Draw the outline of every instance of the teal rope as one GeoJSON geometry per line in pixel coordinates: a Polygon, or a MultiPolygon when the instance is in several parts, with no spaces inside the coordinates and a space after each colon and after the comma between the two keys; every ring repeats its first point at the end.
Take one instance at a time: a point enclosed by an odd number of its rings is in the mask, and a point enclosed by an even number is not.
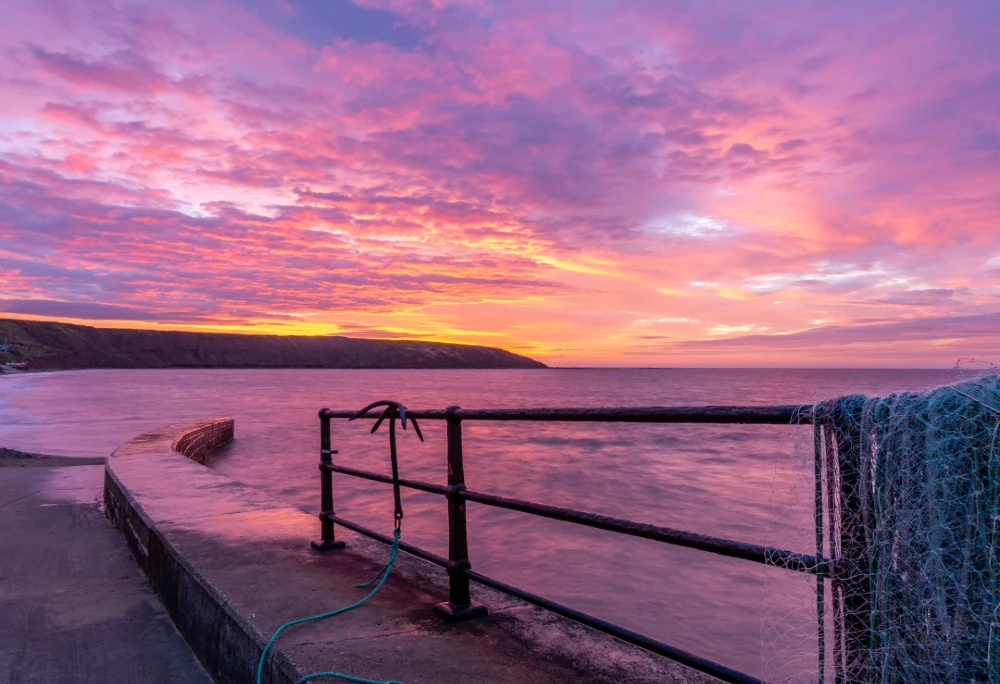
{"type": "Polygon", "coordinates": [[[363,679],[340,673],[332,672],[322,672],[308,675],[297,681],[296,684],[301,684],[312,679],[325,678],[338,678],[358,684],[404,684],[393,680],[388,680],[384,682],[376,680],[363,679]]]}
{"type": "MultiPolygon", "coordinates": [[[[365,603],[375,595],[386,581],[398,553],[401,533],[398,527],[394,531],[394,539],[390,547],[387,563],[382,567],[371,581],[356,586],[360,588],[366,588],[377,582],[376,586],[367,596],[348,606],[321,614],[288,622],[279,627],[264,648],[258,664],[256,679],[256,684],[261,684],[264,664],[268,652],[280,633],[288,627],[304,623],[323,619],[344,613],[360,606],[365,603]]],[[[320,678],[337,678],[358,684],[404,684],[394,680],[383,681],[364,679],[336,672],[319,672],[307,675],[296,682],[298,684],[320,678]]]]}

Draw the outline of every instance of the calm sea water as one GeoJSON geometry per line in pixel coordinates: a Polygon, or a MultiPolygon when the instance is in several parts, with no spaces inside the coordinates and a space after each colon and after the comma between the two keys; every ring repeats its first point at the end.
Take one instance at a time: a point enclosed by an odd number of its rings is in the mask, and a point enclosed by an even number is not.
{"type": "MultiPolygon", "coordinates": [[[[0,377],[0,446],[63,455],[105,455],[139,432],[181,420],[226,415],[236,416],[237,441],[210,459],[209,466],[310,511],[318,509],[318,408],[356,409],[376,399],[395,399],[413,408],[640,406],[809,403],[838,394],[926,388],[960,379],[955,371],[851,370],[401,370],[137,370],[85,371],[0,377]]],[[[469,488],[736,539],[813,553],[811,429],[785,426],[469,424],[464,427],[467,484],[469,488]]],[[[814,583],[792,573],[469,503],[471,559],[478,570],[756,675],[806,680],[815,669],[814,583]]],[[[388,532],[392,524],[391,487],[336,476],[337,513],[388,532]]],[[[404,495],[405,539],[447,556],[447,524],[443,498],[408,491],[404,495]]],[[[399,438],[402,476],[445,483],[444,425],[427,421],[423,445],[409,430],[399,438]]],[[[342,464],[388,472],[387,436],[367,434],[371,421],[334,424],[334,441],[342,464]]]]}

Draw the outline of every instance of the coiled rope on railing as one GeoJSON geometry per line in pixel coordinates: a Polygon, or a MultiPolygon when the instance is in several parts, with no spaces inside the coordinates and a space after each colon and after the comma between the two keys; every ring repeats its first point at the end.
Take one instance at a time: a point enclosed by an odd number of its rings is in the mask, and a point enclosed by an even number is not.
{"type": "MultiPolygon", "coordinates": [[[[399,416],[404,431],[406,427],[406,409],[401,403],[389,401],[381,401],[370,404],[356,413],[350,420],[361,417],[371,409],[378,406],[386,406],[385,410],[376,422],[371,431],[373,434],[378,429],[385,419],[389,417],[389,440],[394,492],[394,529],[387,562],[369,582],[358,584],[357,588],[365,588],[377,583],[374,589],[367,595],[353,604],[331,611],[287,622],[278,628],[263,649],[258,665],[255,684],[262,684],[263,669],[268,652],[282,631],[292,626],[324,619],[345,613],[362,605],[371,599],[381,588],[387,579],[398,554],[401,535],[401,523],[403,516],[400,491],[395,433],[395,421],[399,416]]],[[[359,684],[404,684],[395,680],[386,681],[365,679],[342,673],[329,671],[312,673],[297,680],[296,684],[322,678],[335,678],[359,684]]],[[[416,433],[422,442],[423,437],[416,420],[411,418],[416,433]]]]}

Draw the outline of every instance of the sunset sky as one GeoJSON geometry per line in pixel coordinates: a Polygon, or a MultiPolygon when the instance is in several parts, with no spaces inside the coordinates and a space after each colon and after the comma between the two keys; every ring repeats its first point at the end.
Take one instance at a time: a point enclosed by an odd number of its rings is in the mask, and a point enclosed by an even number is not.
{"type": "Polygon", "coordinates": [[[175,0],[143,3],[96,0],[0,0],[0,313],[12,317],[49,318],[105,326],[430,339],[502,346],[556,365],[675,366],[952,366],[960,356],[1000,360],[1000,1],[887,2],[575,2],[568,0],[175,0]]]}

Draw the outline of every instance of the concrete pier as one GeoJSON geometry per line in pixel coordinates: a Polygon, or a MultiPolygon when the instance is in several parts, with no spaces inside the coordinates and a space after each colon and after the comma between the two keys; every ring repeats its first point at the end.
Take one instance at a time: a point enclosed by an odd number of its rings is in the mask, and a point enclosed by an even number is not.
{"type": "MultiPolygon", "coordinates": [[[[284,622],[348,605],[368,593],[354,585],[369,580],[386,560],[386,546],[340,530],[348,549],[320,554],[308,546],[320,529],[316,518],[205,467],[174,449],[200,457],[232,436],[232,420],[222,419],[166,428],[142,435],[119,448],[107,461],[104,505],[175,623],[212,677],[219,683],[252,683],[260,652],[275,629],[284,622]]],[[[495,591],[475,587],[475,600],[491,608],[487,619],[449,625],[433,617],[432,606],[447,597],[447,580],[438,568],[401,553],[389,581],[372,601],[347,614],[289,629],[280,637],[267,662],[263,681],[286,684],[312,672],[332,670],[367,679],[403,681],[407,684],[451,684],[479,682],[502,684],[539,684],[707,682],[716,680],[495,591]]]]}

